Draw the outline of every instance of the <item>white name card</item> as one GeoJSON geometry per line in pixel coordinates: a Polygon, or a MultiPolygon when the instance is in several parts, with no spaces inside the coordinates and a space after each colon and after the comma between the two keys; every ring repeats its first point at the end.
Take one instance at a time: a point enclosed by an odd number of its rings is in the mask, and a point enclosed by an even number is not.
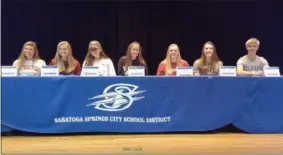
{"type": "Polygon", "coordinates": [[[128,69],[128,76],[145,76],[145,67],[143,66],[129,66],[128,69]]]}
{"type": "Polygon", "coordinates": [[[221,66],[219,70],[219,75],[222,76],[237,76],[236,67],[234,66],[221,66]]]}
{"type": "Polygon", "coordinates": [[[81,76],[99,76],[99,67],[95,66],[84,66],[81,73],[81,76]]]}
{"type": "Polygon", "coordinates": [[[266,67],[268,68],[264,68],[264,76],[269,77],[280,77],[280,72],[279,67],[266,67]]]}
{"type": "Polygon", "coordinates": [[[176,76],[193,76],[193,68],[191,67],[177,67],[176,70],[176,76]]]}
{"type": "Polygon", "coordinates": [[[1,76],[6,77],[10,77],[17,76],[17,68],[14,66],[2,66],[1,69],[1,76]]]}
{"type": "Polygon", "coordinates": [[[42,66],[41,71],[41,76],[59,76],[59,67],[57,66],[42,66]]]}

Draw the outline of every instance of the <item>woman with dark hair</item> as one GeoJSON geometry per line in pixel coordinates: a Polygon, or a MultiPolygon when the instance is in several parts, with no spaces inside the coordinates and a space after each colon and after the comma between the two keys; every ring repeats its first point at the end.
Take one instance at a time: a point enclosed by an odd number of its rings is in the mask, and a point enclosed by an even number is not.
{"type": "Polygon", "coordinates": [[[148,70],[146,62],[143,57],[142,55],[142,51],[141,46],[138,42],[134,42],[130,44],[127,49],[126,56],[124,56],[119,59],[118,66],[118,75],[128,75],[128,67],[133,66],[144,66],[145,68],[145,75],[148,75],[148,70]]]}
{"type": "Polygon", "coordinates": [[[198,76],[203,75],[218,75],[220,67],[224,65],[223,64],[218,57],[216,49],[213,43],[209,41],[203,45],[203,47],[201,57],[194,62],[193,69],[194,75],[198,76]]]}

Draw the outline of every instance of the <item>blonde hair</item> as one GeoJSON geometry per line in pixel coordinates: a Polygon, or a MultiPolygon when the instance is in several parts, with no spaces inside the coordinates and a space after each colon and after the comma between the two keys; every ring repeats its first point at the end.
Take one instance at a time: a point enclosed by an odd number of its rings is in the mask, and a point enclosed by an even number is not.
{"type": "Polygon", "coordinates": [[[95,59],[96,58],[92,55],[91,55],[90,51],[90,47],[92,46],[96,46],[99,50],[100,48],[100,58],[109,58],[104,51],[99,41],[94,40],[94,41],[89,42],[88,51],[85,58],[85,65],[87,66],[92,65],[95,59]]]}
{"type": "Polygon", "coordinates": [[[16,66],[19,70],[20,69],[26,60],[25,53],[24,54],[24,49],[26,46],[30,46],[33,47],[34,53],[33,57],[33,61],[40,59],[40,58],[37,46],[35,42],[31,41],[28,41],[23,45],[21,53],[17,60],[19,61],[17,62],[16,66]]]}
{"type": "Polygon", "coordinates": [[[260,41],[256,38],[250,38],[250,39],[246,41],[245,45],[247,46],[251,44],[256,44],[258,47],[260,45],[260,41]]]}
{"type": "Polygon", "coordinates": [[[62,45],[66,45],[68,49],[68,56],[67,61],[68,65],[67,72],[70,72],[74,70],[76,66],[75,66],[73,58],[71,46],[69,42],[65,41],[62,41],[58,43],[57,47],[57,51],[55,57],[56,64],[57,64],[59,68],[59,72],[65,71],[66,70],[64,62],[61,55],[60,54],[60,48],[62,45]]]}
{"type": "Polygon", "coordinates": [[[139,45],[139,51],[138,58],[137,58],[140,63],[144,65],[146,65],[146,61],[144,59],[142,55],[142,49],[139,43],[137,42],[133,42],[130,44],[129,45],[127,49],[126,56],[126,62],[125,67],[128,68],[130,66],[132,66],[131,49],[132,51],[133,46],[137,45],[138,47],[139,45]]]}
{"type": "Polygon", "coordinates": [[[205,42],[202,49],[202,53],[200,59],[199,57],[200,61],[200,68],[203,69],[205,65],[204,66],[206,59],[204,52],[204,48],[206,44],[208,44],[212,45],[213,49],[212,59],[212,63],[216,63],[220,61],[220,59],[219,59],[215,45],[210,41],[206,41],[208,42],[205,42]]]}
{"type": "Polygon", "coordinates": [[[180,49],[178,45],[176,44],[170,44],[168,47],[166,57],[161,63],[164,63],[165,65],[166,74],[167,73],[172,73],[173,69],[172,68],[171,59],[169,55],[170,48],[174,46],[176,46],[178,49],[177,64],[177,66],[180,65],[182,58],[180,53],[180,49]]]}

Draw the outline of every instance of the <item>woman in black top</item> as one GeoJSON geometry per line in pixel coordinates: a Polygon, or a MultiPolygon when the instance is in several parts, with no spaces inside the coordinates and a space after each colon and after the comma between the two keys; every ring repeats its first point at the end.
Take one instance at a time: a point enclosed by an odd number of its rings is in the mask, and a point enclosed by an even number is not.
{"type": "Polygon", "coordinates": [[[118,66],[118,75],[127,75],[129,65],[130,66],[144,66],[145,68],[145,75],[148,75],[148,71],[147,67],[146,62],[143,57],[142,54],[142,52],[140,44],[137,42],[133,42],[128,46],[126,56],[124,56],[119,59],[118,66]]]}

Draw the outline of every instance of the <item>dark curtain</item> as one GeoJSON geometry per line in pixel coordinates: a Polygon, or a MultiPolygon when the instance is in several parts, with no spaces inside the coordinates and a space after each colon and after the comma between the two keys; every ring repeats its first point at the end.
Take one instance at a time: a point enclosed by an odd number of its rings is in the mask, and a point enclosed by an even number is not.
{"type": "Polygon", "coordinates": [[[39,47],[40,55],[48,64],[55,54],[57,43],[62,40],[66,40],[70,42],[72,46],[74,56],[82,63],[86,54],[89,41],[94,40],[99,40],[107,54],[111,57],[116,67],[119,58],[125,54],[128,44],[133,41],[137,41],[141,43],[143,50],[143,54],[148,64],[150,74],[155,74],[159,63],[164,59],[168,45],[172,43],[176,43],[180,46],[182,57],[192,65],[195,60],[200,56],[202,47],[204,42],[210,40],[215,43],[220,59],[227,65],[235,65],[239,57],[246,55],[245,46],[245,41],[251,37],[256,37],[261,40],[260,50],[258,54],[265,57],[269,62],[271,66],[283,66],[283,2],[277,1],[232,1],[216,0],[204,1],[200,0],[190,1],[132,1],[124,1],[58,0],[2,0],[2,28],[1,26],[2,38],[1,42],[2,50],[2,65],[10,65],[18,56],[24,43],[29,40],[35,41],[39,47]]]}

